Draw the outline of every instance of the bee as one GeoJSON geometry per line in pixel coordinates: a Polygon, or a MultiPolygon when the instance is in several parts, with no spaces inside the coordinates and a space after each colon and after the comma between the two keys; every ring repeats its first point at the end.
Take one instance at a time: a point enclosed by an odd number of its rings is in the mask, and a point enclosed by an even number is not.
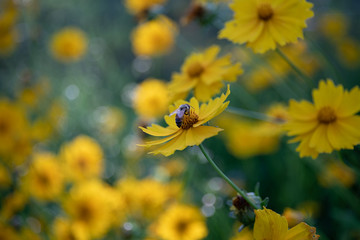
{"type": "Polygon", "coordinates": [[[183,104],[181,105],[180,105],[178,109],[177,109],[168,116],[171,116],[175,114],[176,114],[175,119],[176,125],[180,128],[182,124],[184,116],[184,115],[188,115],[190,114],[190,110],[191,106],[188,104],[183,104]]]}

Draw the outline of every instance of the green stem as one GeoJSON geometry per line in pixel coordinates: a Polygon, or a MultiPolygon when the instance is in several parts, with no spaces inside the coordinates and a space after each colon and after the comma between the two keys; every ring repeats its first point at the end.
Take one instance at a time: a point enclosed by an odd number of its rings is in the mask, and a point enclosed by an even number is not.
{"type": "Polygon", "coordinates": [[[248,197],[246,193],[235,185],[221,170],[216,164],[209,156],[205,151],[203,146],[200,143],[199,147],[205,157],[209,162],[212,166],[225,181],[237,192],[249,203],[249,205],[255,209],[259,209],[258,208],[248,197]]]}
{"type": "Polygon", "coordinates": [[[311,84],[313,83],[312,79],[305,74],[283,53],[278,47],[276,50],[276,51],[291,67],[301,78],[305,80],[305,82],[307,82],[311,84]]]}

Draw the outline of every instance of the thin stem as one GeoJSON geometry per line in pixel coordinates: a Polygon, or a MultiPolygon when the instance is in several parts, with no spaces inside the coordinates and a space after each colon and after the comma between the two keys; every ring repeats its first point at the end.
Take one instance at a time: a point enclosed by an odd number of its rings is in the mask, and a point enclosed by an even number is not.
{"type": "Polygon", "coordinates": [[[226,110],[227,112],[240,115],[243,116],[259,120],[267,121],[273,123],[278,123],[276,124],[282,123],[281,120],[278,119],[268,115],[261,113],[248,110],[239,108],[232,107],[228,107],[226,110]]]}
{"type": "Polygon", "coordinates": [[[249,203],[249,205],[255,209],[259,209],[258,208],[248,197],[246,193],[235,185],[221,170],[216,164],[209,156],[205,151],[203,146],[200,143],[199,147],[205,157],[209,162],[212,166],[225,181],[237,192],[249,203]]]}
{"type": "Polygon", "coordinates": [[[278,47],[276,50],[276,51],[291,67],[297,74],[307,82],[311,84],[312,83],[312,79],[305,74],[283,53],[278,47]]]}

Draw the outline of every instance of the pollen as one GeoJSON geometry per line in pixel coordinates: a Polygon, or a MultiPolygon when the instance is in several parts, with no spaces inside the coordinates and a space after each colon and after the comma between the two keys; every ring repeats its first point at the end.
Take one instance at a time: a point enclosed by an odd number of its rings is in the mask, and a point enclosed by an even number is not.
{"type": "Polygon", "coordinates": [[[258,8],[258,15],[259,19],[264,20],[262,21],[267,21],[271,19],[274,13],[272,8],[269,3],[265,3],[261,4],[258,8]]]}
{"type": "Polygon", "coordinates": [[[197,121],[198,123],[198,118],[199,118],[197,114],[193,111],[195,110],[190,110],[190,114],[186,115],[184,114],[182,121],[182,123],[180,127],[183,129],[188,129],[192,127],[197,121]]]}
{"type": "Polygon", "coordinates": [[[188,75],[192,78],[194,78],[198,77],[203,73],[204,69],[204,68],[200,63],[196,62],[189,66],[189,67],[187,71],[188,75]]]}
{"type": "Polygon", "coordinates": [[[320,123],[325,124],[329,124],[335,121],[336,121],[337,117],[334,110],[330,107],[328,106],[324,106],[326,107],[321,108],[318,113],[317,118],[320,123]]]}

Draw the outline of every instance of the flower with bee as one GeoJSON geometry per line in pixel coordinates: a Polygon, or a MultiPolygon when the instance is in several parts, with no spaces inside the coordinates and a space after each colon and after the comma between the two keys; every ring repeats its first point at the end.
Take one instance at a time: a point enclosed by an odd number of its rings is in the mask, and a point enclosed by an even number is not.
{"type": "Polygon", "coordinates": [[[139,145],[140,146],[149,147],[153,147],[153,150],[149,153],[156,154],[161,154],[165,156],[172,155],[177,150],[182,150],[189,146],[199,145],[206,139],[216,135],[224,129],[211,126],[204,126],[204,124],[218,115],[225,110],[229,103],[229,101],[225,102],[230,93],[230,89],[228,84],[226,93],[217,98],[213,99],[206,103],[200,105],[197,99],[193,97],[189,102],[183,100],[179,100],[169,107],[171,114],[164,117],[165,121],[168,125],[167,127],[163,127],[156,124],[151,125],[146,128],[140,127],[142,131],[150,135],[164,138],[157,140],[149,141],[139,145]]]}

